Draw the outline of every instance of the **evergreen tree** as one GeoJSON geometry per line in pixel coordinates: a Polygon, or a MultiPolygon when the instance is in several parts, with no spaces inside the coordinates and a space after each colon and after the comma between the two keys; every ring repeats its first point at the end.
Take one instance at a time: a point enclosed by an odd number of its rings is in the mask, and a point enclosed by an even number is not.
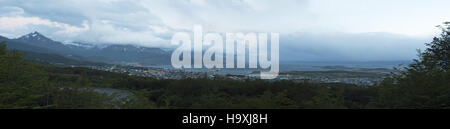
{"type": "Polygon", "coordinates": [[[450,76],[449,72],[450,42],[450,22],[446,22],[443,26],[437,26],[442,29],[442,33],[439,37],[435,37],[432,42],[425,44],[429,47],[423,52],[419,52],[419,59],[415,59],[413,63],[406,67],[398,74],[394,74],[383,82],[380,86],[379,96],[374,100],[375,107],[388,108],[450,108],[450,76]]]}

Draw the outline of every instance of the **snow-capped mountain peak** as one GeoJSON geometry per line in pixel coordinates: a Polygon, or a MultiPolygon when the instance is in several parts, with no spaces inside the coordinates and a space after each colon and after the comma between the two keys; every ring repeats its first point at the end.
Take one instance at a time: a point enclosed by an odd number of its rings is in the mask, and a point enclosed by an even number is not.
{"type": "Polygon", "coordinates": [[[23,40],[30,40],[45,41],[52,41],[52,40],[48,38],[36,31],[31,33],[30,33],[16,39],[23,40]]]}

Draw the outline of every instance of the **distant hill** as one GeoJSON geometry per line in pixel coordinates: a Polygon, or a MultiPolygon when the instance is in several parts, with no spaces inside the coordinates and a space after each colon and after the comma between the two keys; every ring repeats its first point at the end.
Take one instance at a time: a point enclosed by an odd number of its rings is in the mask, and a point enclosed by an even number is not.
{"type": "Polygon", "coordinates": [[[27,51],[21,51],[23,54],[25,59],[29,60],[33,62],[42,63],[47,63],[55,65],[76,66],[100,66],[109,65],[105,63],[87,61],[85,60],[79,60],[65,57],[60,55],[54,54],[43,53],[39,53],[27,51]]]}
{"type": "Polygon", "coordinates": [[[111,45],[104,48],[99,48],[91,49],[91,51],[97,52],[96,56],[103,57],[110,61],[117,63],[138,63],[143,65],[162,64],[169,64],[170,62],[170,53],[167,52],[161,49],[157,48],[142,47],[130,45],[111,45]]]}
{"type": "Polygon", "coordinates": [[[96,46],[91,44],[75,43],[66,44],[61,42],[55,41],[43,35],[38,32],[33,32],[20,37],[15,39],[9,39],[5,37],[0,37],[0,41],[6,41],[7,45],[9,49],[15,49],[23,51],[27,51],[29,53],[37,54],[41,53],[47,56],[52,55],[58,55],[67,59],[91,62],[97,62],[119,64],[134,64],[145,65],[170,64],[170,53],[163,50],[159,48],[154,48],[137,46],[131,45],[116,45],[96,46]]]}
{"type": "Polygon", "coordinates": [[[8,38],[1,36],[0,37],[0,41],[4,40],[8,40],[8,38]]]}

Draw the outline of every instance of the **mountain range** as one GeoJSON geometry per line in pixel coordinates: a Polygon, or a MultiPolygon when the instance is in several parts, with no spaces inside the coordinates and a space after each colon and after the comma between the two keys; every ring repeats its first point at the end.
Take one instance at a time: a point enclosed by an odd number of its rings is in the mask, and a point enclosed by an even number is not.
{"type": "Polygon", "coordinates": [[[155,48],[132,45],[114,45],[98,46],[91,44],[75,42],[76,43],[64,43],[57,41],[55,41],[37,32],[33,32],[17,38],[9,39],[0,35],[0,42],[6,42],[8,48],[23,51],[26,57],[41,61],[48,61],[52,63],[65,63],[72,64],[75,62],[91,62],[113,64],[122,64],[147,65],[153,65],[170,64],[170,53],[159,48],[155,48]],[[48,59],[56,58],[56,56],[60,58],[59,62],[53,62],[48,59]]]}

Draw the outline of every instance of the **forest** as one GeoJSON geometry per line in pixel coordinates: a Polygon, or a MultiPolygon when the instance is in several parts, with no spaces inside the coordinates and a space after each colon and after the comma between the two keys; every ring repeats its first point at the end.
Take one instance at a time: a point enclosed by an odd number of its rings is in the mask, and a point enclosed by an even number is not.
{"type": "Polygon", "coordinates": [[[141,109],[380,109],[433,109],[450,108],[450,76],[449,72],[450,54],[450,27],[444,26],[442,30],[442,34],[426,44],[427,49],[418,52],[418,57],[408,66],[396,69],[400,72],[388,75],[381,83],[371,86],[363,86],[335,83],[296,83],[288,80],[280,81],[251,80],[239,81],[223,79],[210,79],[202,78],[194,79],[188,78],[180,80],[161,80],[145,77],[130,76],[126,74],[115,73],[90,69],[81,67],[64,67],[38,63],[25,60],[20,51],[7,49],[4,42],[0,47],[0,109],[141,109]],[[133,95],[125,98],[117,99],[117,94],[109,95],[96,92],[96,88],[110,88],[130,91],[133,95]]]}

